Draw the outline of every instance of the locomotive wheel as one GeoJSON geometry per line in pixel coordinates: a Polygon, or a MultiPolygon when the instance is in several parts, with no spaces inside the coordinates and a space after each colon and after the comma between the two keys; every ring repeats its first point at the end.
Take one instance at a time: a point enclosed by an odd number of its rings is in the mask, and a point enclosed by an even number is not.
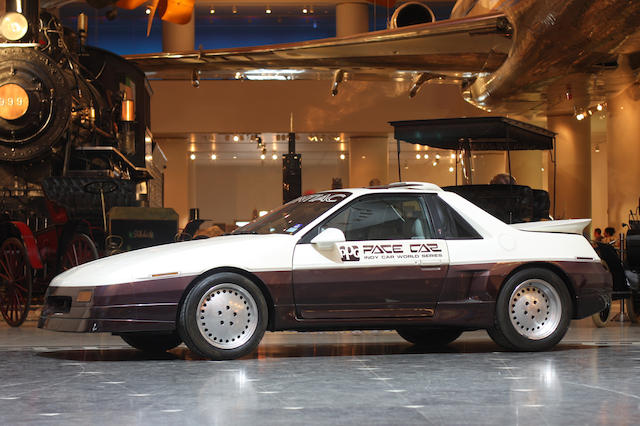
{"type": "Polygon", "coordinates": [[[25,247],[19,239],[11,237],[5,240],[0,247],[0,312],[9,325],[15,327],[19,326],[24,322],[27,317],[30,305],[32,290],[32,269],[29,263],[25,247]]]}
{"type": "Polygon", "coordinates": [[[76,233],[72,238],[62,256],[59,271],[62,272],[87,262],[95,260],[99,257],[97,249],[94,242],[92,241],[90,237],[82,233],[76,233]]]}

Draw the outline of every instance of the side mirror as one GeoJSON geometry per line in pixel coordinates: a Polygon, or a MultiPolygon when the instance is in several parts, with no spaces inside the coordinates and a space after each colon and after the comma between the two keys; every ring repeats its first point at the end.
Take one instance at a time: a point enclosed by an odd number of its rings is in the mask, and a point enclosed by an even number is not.
{"type": "Polygon", "coordinates": [[[311,244],[313,244],[319,249],[329,249],[333,248],[335,244],[341,242],[345,242],[346,240],[344,233],[340,230],[336,228],[327,228],[311,240],[311,244]]]}

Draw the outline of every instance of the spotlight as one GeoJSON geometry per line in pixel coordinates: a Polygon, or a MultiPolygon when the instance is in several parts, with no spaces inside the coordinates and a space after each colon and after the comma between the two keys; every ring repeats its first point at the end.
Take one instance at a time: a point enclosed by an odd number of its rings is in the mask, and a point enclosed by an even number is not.
{"type": "Polygon", "coordinates": [[[277,160],[278,158],[277,154],[274,153],[272,156],[273,161],[274,160],[277,160]]]}
{"type": "Polygon", "coordinates": [[[433,161],[432,165],[435,167],[436,165],[437,167],[438,162],[437,161],[433,161]]]}
{"type": "Polygon", "coordinates": [[[424,154],[423,158],[425,159],[429,159],[429,154],[424,154]]]}
{"type": "Polygon", "coordinates": [[[217,155],[215,153],[211,155],[211,160],[215,160],[217,159],[217,155]]]}
{"type": "Polygon", "coordinates": [[[239,137],[238,135],[234,135],[233,138],[233,142],[237,142],[239,141],[239,137]]]}
{"type": "Polygon", "coordinates": [[[435,156],[436,160],[439,160],[440,158],[440,154],[436,154],[435,156]]]}
{"type": "Polygon", "coordinates": [[[266,15],[267,14],[271,14],[272,12],[271,8],[267,5],[267,6],[265,10],[266,15]]]}
{"type": "Polygon", "coordinates": [[[302,12],[304,14],[308,14],[308,9],[305,7],[303,7],[302,12]]]}
{"type": "Polygon", "coordinates": [[[420,154],[416,154],[416,159],[420,159],[421,157],[421,155],[420,154]]]}
{"type": "Polygon", "coordinates": [[[210,7],[209,13],[211,14],[215,14],[215,9],[214,7],[210,7]]]}
{"type": "Polygon", "coordinates": [[[456,155],[452,153],[451,156],[450,154],[451,159],[455,159],[456,157],[456,155]]]}
{"type": "Polygon", "coordinates": [[[266,155],[265,154],[261,154],[260,157],[261,160],[265,160],[266,159],[266,155]]]}
{"type": "Polygon", "coordinates": [[[146,7],[145,12],[146,15],[150,15],[151,13],[151,9],[150,7],[146,7]]]}
{"type": "Polygon", "coordinates": [[[581,121],[585,118],[585,114],[584,113],[580,113],[576,115],[576,119],[579,121],[581,121]]]}
{"type": "Polygon", "coordinates": [[[599,145],[596,145],[594,151],[597,153],[601,152],[600,151],[599,145]]]}
{"type": "Polygon", "coordinates": [[[603,105],[601,104],[597,104],[596,108],[598,112],[599,111],[602,111],[603,109],[603,105]]]}
{"type": "Polygon", "coordinates": [[[345,154],[340,154],[339,158],[341,159],[339,160],[345,160],[346,157],[345,154]]]}
{"type": "Polygon", "coordinates": [[[196,156],[193,152],[190,156],[191,161],[192,160],[195,160],[196,158],[196,156]]]}
{"type": "Polygon", "coordinates": [[[454,168],[453,167],[449,167],[449,172],[453,172],[454,170],[454,168]]]}
{"type": "Polygon", "coordinates": [[[192,87],[197,88],[200,86],[200,82],[199,78],[200,74],[200,71],[195,69],[192,71],[191,82],[192,87]]]}
{"type": "Polygon", "coordinates": [[[233,14],[237,14],[238,12],[238,10],[236,6],[234,4],[232,7],[232,12],[233,14]]]}

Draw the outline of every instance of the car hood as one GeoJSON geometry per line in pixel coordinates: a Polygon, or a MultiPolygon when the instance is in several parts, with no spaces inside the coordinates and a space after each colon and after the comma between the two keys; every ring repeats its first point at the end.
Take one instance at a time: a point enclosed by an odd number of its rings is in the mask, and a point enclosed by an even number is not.
{"type": "Polygon", "coordinates": [[[73,268],[59,275],[51,282],[50,286],[81,286],[104,285],[140,281],[158,278],[197,275],[217,267],[235,267],[249,271],[290,270],[292,263],[293,250],[298,238],[292,235],[270,234],[268,235],[231,235],[199,240],[162,245],[120,254],[96,260],[73,268]]]}

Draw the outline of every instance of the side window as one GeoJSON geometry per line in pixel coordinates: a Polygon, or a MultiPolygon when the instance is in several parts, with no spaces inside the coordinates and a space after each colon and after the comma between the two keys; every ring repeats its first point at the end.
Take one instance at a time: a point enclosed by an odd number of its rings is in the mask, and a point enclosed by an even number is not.
{"type": "Polygon", "coordinates": [[[366,196],[354,201],[315,229],[310,232],[310,238],[305,237],[302,242],[306,242],[323,230],[329,228],[336,228],[342,230],[346,237],[347,241],[370,240],[423,239],[433,238],[433,228],[427,218],[424,202],[419,196],[390,195],[386,196],[366,196]]]}
{"type": "Polygon", "coordinates": [[[458,213],[437,195],[433,194],[426,197],[428,201],[429,209],[434,220],[436,238],[447,239],[480,239],[482,238],[476,230],[458,213]]]}

